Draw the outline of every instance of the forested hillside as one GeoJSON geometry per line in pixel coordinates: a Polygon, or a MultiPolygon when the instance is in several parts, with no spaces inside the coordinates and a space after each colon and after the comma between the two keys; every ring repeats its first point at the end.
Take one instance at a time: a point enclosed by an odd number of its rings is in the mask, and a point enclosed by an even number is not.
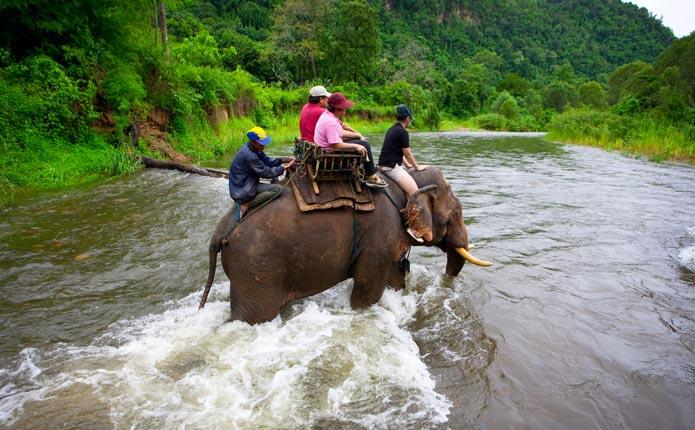
{"type": "Polygon", "coordinates": [[[348,67],[351,57],[338,54],[348,41],[356,42],[355,33],[359,34],[367,51],[360,55],[370,55],[379,73],[358,73],[367,82],[386,81],[402,67],[430,68],[450,80],[457,78],[463,61],[486,49],[499,55],[497,69],[500,73],[513,72],[529,78],[549,73],[554,66],[568,62],[580,74],[593,78],[634,60],[653,61],[674,38],[672,33],[644,9],[615,0],[548,1],[542,0],[476,0],[370,1],[367,9],[362,2],[317,0],[313,2],[294,1],[268,2],[227,1],[193,2],[172,14],[172,31],[180,37],[192,37],[204,28],[225,45],[247,45],[238,59],[254,75],[266,81],[293,79],[296,83],[307,77],[307,71],[293,68],[315,56],[318,77],[355,78],[330,70],[335,66],[348,67]],[[262,55],[267,41],[288,51],[262,55]],[[270,63],[279,58],[292,77],[285,76],[270,63]],[[282,18],[280,26],[272,27],[274,7],[282,18]],[[371,30],[375,25],[379,40],[371,45],[367,42],[377,35],[371,30]],[[283,42],[295,42],[293,46],[283,46],[283,42]],[[287,36],[290,28],[298,34],[287,36]],[[387,61],[378,68],[380,58],[387,61]],[[350,21],[360,24],[350,28],[350,21]]]}
{"type": "Polygon", "coordinates": [[[404,101],[415,109],[418,129],[456,128],[463,124],[492,129],[523,130],[551,129],[567,138],[590,115],[599,140],[622,141],[634,139],[629,133],[648,116],[656,129],[673,126],[675,141],[693,139],[693,36],[675,42],[672,33],[644,9],[615,0],[433,0],[419,1],[315,0],[255,1],[233,0],[122,0],[118,2],[26,0],[0,3],[0,140],[0,199],[11,198],[18,189],[62,187],[107,174],[126,173],[138,168],[133,154],[147,154],[187,161],[207,160],[231,150],[240,143],[243,129],[257,123],[287,141],[296,133],[297,114],[311,85],[322,84],[357,101],[351,120],[375,121],[391,118],[393,106],[404,101]]]}

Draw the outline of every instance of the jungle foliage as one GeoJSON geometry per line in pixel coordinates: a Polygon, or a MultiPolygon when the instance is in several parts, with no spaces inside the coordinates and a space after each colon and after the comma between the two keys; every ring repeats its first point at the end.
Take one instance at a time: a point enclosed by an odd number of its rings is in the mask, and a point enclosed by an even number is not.
{"type": "Polygon", "coordinates": [[[674,41],[673,34],[645,10],[618,0],[420,0],[259,0],[122,0],[118,2],[26,0],[0,3],[0,142],[0,200],[12,195],[15,187],[52,188],[98,176],[130,172],[137,167],[126,154],[139,153],[180,154],[194,161],[216,157],[240,144],[243,127],[256,123],[290,136],[309,87],[320,83],[357,101],[351,117],[372,121],[391,119],[394,105],[407,102],[416,112],[416,128],[437,129],[440,125],[466,121],[483,128],[527,131],[549,128],[565,138],[597,134],[580,124],[586,120],[602,131],[601,139],[633,140],[636,123],[683,130],[676,139],[692,139],[695,86],[695,36],[674,41]],[[27,167],[47,174],[26,175],[27,167]],[[164,28],[169,39],[164,54],[164,28]]]}

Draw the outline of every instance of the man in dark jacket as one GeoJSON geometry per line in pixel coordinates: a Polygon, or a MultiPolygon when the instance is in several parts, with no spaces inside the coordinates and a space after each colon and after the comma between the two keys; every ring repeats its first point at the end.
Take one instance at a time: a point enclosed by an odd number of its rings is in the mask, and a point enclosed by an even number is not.
{"type": "Polygon", "coordinates": [[[229,190],[231,198],[238,204],[235,219],[239,220],[249,209],[272,199],[281,192],[282,186],[275,184],[260,184],[260,178],[274,178],[281,175],[294,164],[294,157],[287,163],[283,164],[279,158],[271,159],[264,152],[265,147],[270,143],[271,139],[261,127],[255,127],[247,132],[248,141],[239,151],[232,162],[229,172],[229,190]]]}

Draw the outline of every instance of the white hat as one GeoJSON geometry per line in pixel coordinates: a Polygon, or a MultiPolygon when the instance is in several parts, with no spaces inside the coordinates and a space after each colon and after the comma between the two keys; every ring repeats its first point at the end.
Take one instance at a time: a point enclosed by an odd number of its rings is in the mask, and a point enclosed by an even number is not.
{"type": "Polygon", "coordinates": [[[315,86],[310,89],[309,95],[315,97],[329,97],[331,94],[322,86],[315,86]]]}

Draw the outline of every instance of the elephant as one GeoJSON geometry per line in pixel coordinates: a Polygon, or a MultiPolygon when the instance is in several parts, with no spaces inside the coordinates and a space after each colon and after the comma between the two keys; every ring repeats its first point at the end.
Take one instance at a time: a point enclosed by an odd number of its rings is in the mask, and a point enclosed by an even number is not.
{"type": "Polygon", "coordinates": [[[389,180],[388,195],[382,191],[373,193],[374,211],[358,212],[349,207],[307,212],[299,212],[290,187],[284,187],[281,195],[257,212],[246,217],[225,237],[231,217],[231,209],[219,223],[209,242],[209,275],[199,307],[203,308],[215,275],[217,254],[221,252],[222,267],[230,281],[230,321],[239,320],[252,324],[273,320],[287,302],[317,294],[349,278],[355,279],[349,302],[354,310],[377,303],[387,286],[397,290],[405,287],[405,271],[402,263],[412,245],[435,246],[447,254],[446,275],[457,276],[466,261],[482,266],[492,265],[469,254],[468,234],[462,217],[462,207],[441,171],[432,165],[425,170],[411,173],[420,189],[408,198],[396,183],[389,180]]]}

